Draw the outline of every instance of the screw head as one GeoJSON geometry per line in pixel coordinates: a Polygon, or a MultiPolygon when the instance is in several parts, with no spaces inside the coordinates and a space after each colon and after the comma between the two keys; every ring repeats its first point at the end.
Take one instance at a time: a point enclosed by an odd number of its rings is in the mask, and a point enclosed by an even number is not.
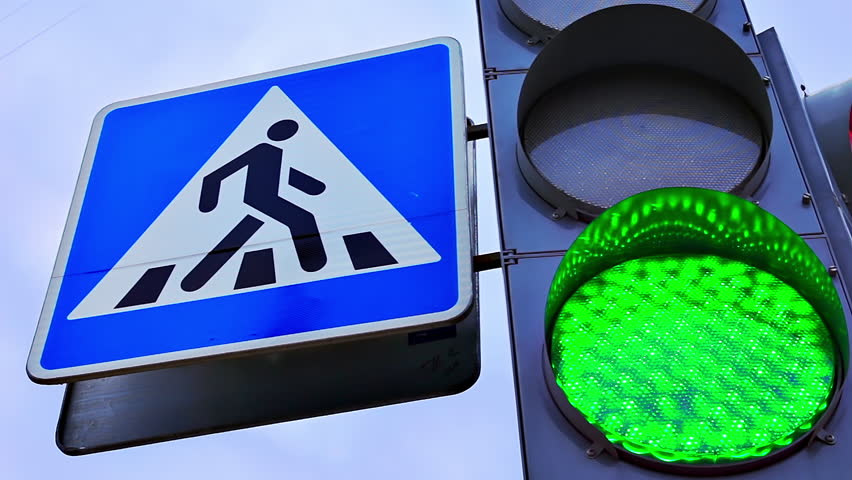
{"type": "Polygon", "coordinates": [[[585,452],[586,456],[590,458],[593,458],[597,455],[597,451],[593,448],[588,448],[585,452]]]}
{"type": "Polygon", "coordinates": [[[834,434],[829,434],[825,436],[825,440],[827,444],[832,445],[836,443],[836,438],[834,434]]]}

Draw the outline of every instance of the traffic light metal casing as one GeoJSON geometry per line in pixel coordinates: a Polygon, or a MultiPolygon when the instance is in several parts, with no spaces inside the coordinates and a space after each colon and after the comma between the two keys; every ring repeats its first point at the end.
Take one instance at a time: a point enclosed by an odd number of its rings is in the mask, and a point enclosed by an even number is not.
{"type": "MultiPolygon", "coordinates": [[[[513,350],[521,442],[526,477],[532,479],[557,478],[666,478],[666,474],[589,450],[591,443],[572,426],[551,398],[547,382],[545,315],[545,305],[550,282],[565,251],[588,224],[565,214],[533,189],[519,167],[518,102],[528,70],[544,47],[518,28],[503,14],[499,0],[478,0],[491,137],[513,350]]],[[[845,251],[852,252],[846,219],[839,214],[831,191],[832,179],[818,172],[823,165],[818,153],[813,153],[814,134],[794,116],[805,113],[800,96],[788,102],[799,101],[800,112],[793,112],[784,99],[800,92],[790,76],[778,71],[777,65],[784,54],[765,37],[759,45],[741,0],[719,0],[707,21],[727,34],[746,53],[764,82],[774,127],[768,147],[769,161],[764,182],[747,198],[772,213],[801,236],[825,266],[842,274],[832,277],[848,319],[849,304],[842,278],[852,266],[845,251]]],[[[840,398],[839,406],[826,431],[833,434],[839,445],[831,446],[817,442],[783,460],[743,474],[741,478],[842,478],[852,467],[852,459],[845,455],[841,443],[852,434],[851,403],[848,396],[840,398]]],[[[616,31],[606,33],[623,42],[616,31]]],[[[666,25],[655,25],[664,32],[666,25]]]]}

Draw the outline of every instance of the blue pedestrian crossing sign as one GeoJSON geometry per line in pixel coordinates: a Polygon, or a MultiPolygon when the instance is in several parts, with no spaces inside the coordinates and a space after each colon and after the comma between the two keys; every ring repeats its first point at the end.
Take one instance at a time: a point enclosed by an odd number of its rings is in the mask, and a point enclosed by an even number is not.
{"type": "Polygon", "coordinates": [[[317,342],[340,341],[352,336],[438,326],[462,319],[473,303],[471,227],[460,48],[456,40],[440,38],[359,55],[113,104],[100,111],[95,120],[27,367],[31,379],[41,383],[57,383],[161,367],[194,360],[317,342]]]}

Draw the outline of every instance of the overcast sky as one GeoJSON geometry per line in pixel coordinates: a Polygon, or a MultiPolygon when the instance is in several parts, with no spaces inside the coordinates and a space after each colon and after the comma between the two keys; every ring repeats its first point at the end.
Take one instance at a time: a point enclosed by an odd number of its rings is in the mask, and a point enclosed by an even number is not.
{"type": "MultiPolygon", "coordinates": [[[[66,457],[54,446],[54,430],[64,388],[34,385],[26,378],[24,366],[66,217],[92,119],[101,107],[116,101],[288,67],[437,36],[455,36],[463,47],[468,117],[482,123],[486,121],[475,0],[243,0],[0,0],[0,160],[3,170],[0,200],[7,210],[0,241],[2,268],[0,291],[0,477],[12,479],[76,478],[101,479],[179,479],[190,475],[211,478],[293,478],[520,479],[521,471],[507,326],[500,272],[482,273],[482,375],[474,387],[459,395],[76,458],[66,457]]],[[[852,76],[848,50],[852,42],[852,4],[845,0],[796,1],[749,0],[750,14],[759,31],[776,25],[786,51],[812,92],[852,76]]],[[[480,142],[479,175],[480,251],[496,251],[498,243],[487,146],[480,142]]]]}

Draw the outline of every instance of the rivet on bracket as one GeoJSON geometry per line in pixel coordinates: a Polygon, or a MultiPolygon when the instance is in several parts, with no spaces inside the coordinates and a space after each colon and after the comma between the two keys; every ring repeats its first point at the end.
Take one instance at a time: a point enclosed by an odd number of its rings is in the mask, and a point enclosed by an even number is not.
{"type": "Polygon", "coordinates": [[[823,430],[816,434],[816,438],[822,442],[828,445],[834,445],[838,442],[835,434],[829,433],[823,430]]]}

